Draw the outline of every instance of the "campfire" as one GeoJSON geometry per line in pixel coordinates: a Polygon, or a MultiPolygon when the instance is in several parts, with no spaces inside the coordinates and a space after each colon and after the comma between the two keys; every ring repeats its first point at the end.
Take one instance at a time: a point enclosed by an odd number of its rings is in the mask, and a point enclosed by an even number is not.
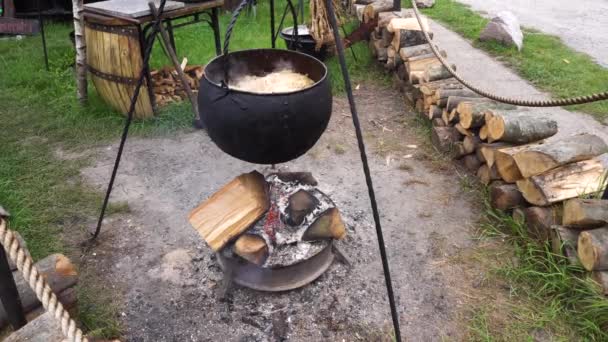
{"type": "Polygon", "coordinates": [[[218,191],[191,212],[189,221],[211,248],[217,253],[220,264],[227,275],[240,285],[263,291],[282,291],[300,287],[314,280],[327,269],[333,260],[332,241],[346,236],[346,229],[336,205],[329,197],[317,188],[318,183],[310,173],[303,172],[287,173],[274,173],[265,177],[259,173],[254,171],[239,176],[218,191]]]}

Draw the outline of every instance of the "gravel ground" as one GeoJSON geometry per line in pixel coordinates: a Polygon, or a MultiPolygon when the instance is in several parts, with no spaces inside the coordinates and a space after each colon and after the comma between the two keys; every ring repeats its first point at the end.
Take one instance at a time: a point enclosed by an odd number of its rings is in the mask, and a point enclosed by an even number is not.
{"type": "MultiPolygon", "coordinates": [[[[353,267],[336,262],[319,279],[300,289],[282,293],[264,293],[236,287],[223,299],[222,275],[214,255],[187,221],[188,212],[238,174],[256,169],[265,174],[269,168],[238,161],[220,152],[203,132],[182,133],[170,138],[134,139],[128,141],[112,201],[128,201],[132,212],[108,218],[97,247],[83,255],[88,268],[96,269],[106,286],[116,293],[126,341],[390,341],[391,321],[371,212],[346,98],[336,97],[330,127],[314,148],[301,158],[278,166],[281,170],[311,171],[320,183],[319,188],[335,200],[348,226],[348,237],[337,245],[349,259],[353,267]]],[[[468,229],[479,218],[470,198],[459,184],[455,170],[448,163],[436,160],[411,126],[411,113],[405,110],[400,94],[389,88],[362,84],[356,94],[363,123],[392,272],[404,338],[415,341],[461,340],[466,331],[460,314],[467,304],[458,288],[476,283],[464,273],[461,267],[446,261],[472,245],[468,229]]],[[[82,173],[91,184],[102,189],[108,180],[117,143],[96,152],[97,162],[82,173]]]]}

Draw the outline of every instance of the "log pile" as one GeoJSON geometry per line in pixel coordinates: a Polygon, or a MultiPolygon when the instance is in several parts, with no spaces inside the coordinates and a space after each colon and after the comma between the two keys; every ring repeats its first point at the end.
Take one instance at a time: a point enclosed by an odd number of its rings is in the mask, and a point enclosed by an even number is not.
{"type": "MultiPolygon", "coordinates": [[[[154,70],[150,72],[154,92],[157,105],[161,107],[174,102],[179,102],[184,100],[188,100],[188,95],[181,82],[175,68],[169,67],[163,67],[162,69],[154,70]]],[[[183,68],[185,76],[192,90],[195,94],[198,92],[199,82],[204,73],[204,66],[200,65],[190,65],[183,68]]]]}
{"type": "MultiPolygon", "coordinates": [[[[370,38],[372,52],[387,71],[393,72],[394,86],[403,93],[406,104],[416,109],[422,118],[431,122],[431,141],[436,150],[449,156],[460,163],[490,189],[490,203],[495,209],[512,212],[514,220],[527,229],[529,235],[542,241],[551,241],[554,252],[562,255],[572,263],[578,263],[591,272],[604,293],[608,295],[608,200],[594,199],[606,189],[608,174],[608,145],[600,138],[592,134],[579,134],[557,138],[558,127],[556,122],[548,117],[515,106],[502,104],[480,96],[461,85],[436,58],[422,35],[417,20],[402,10],[402,16],[381,20],[370,38]]],[[[444,58],[446,52],[439,49],[444,58]]]]}

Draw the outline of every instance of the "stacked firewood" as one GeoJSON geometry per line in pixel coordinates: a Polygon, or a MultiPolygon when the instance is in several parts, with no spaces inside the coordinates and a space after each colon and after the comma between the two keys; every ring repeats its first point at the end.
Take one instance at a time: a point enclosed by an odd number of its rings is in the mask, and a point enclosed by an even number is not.
{"type": "MultiPolygon", "coordinates": [[[[594,276],[608,295],[608,200],[586,198],[597,196],[606,188],[608,169],[608,146],[600,137],[590,134],[579,134],[557,138],[558,127],[555,121],[541,114],[487,99],[467,89],[455,79],[434,55],[425,39],[415,18],[407,17],[411,13],[402,11],[399,16],[392,12],[377,13],[378,25],[370,38],[370,48],[378,60],[388,70],[394,72],[394,84],[404,95],[405,101],[416,109],[424,119],[432,122],[431,139],[434,148],[460,162],[483,183],[489,186],[491,205],[496,209],[512,212],[513,218],[526,227],[531,235],[543,241],[551,241],[555,252],[563,255],[573,262],[581,263],[587,270],[594,272],[594,276]]],[[[440,50],[443,57],[447,57],[446,52],[440,50]]]]}
{"type": "MultiPolygon", "coordinates": [[[[151,71],[151,78],[157,106],[163,106],[173,102],[179,102],[183,100],[187,100],[188,96],[184,88],[175,68],[169,67],[164,67],[161,69],[151,71]]],[[[204,73],[204,66],[200,65],[190,65],[183,68],[186,79],[194,93],[197,93],[199,86],[199,81],[204,73]]]]}

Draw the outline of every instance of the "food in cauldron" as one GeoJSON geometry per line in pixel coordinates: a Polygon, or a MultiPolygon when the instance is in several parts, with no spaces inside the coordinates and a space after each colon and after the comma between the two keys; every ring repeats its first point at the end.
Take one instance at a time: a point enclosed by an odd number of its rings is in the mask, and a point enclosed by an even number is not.
{"type": "Polygon", "coordinates": [[[315,82],[307,76],[309,75],[301,74],[289,69],[284,69],[261,76],[253,75],[244,75],[237,78],[231,82],[230,87],[237,90],[261,94],[265,94],[289,92],[301,90],[309,87],[315,82]]]}

